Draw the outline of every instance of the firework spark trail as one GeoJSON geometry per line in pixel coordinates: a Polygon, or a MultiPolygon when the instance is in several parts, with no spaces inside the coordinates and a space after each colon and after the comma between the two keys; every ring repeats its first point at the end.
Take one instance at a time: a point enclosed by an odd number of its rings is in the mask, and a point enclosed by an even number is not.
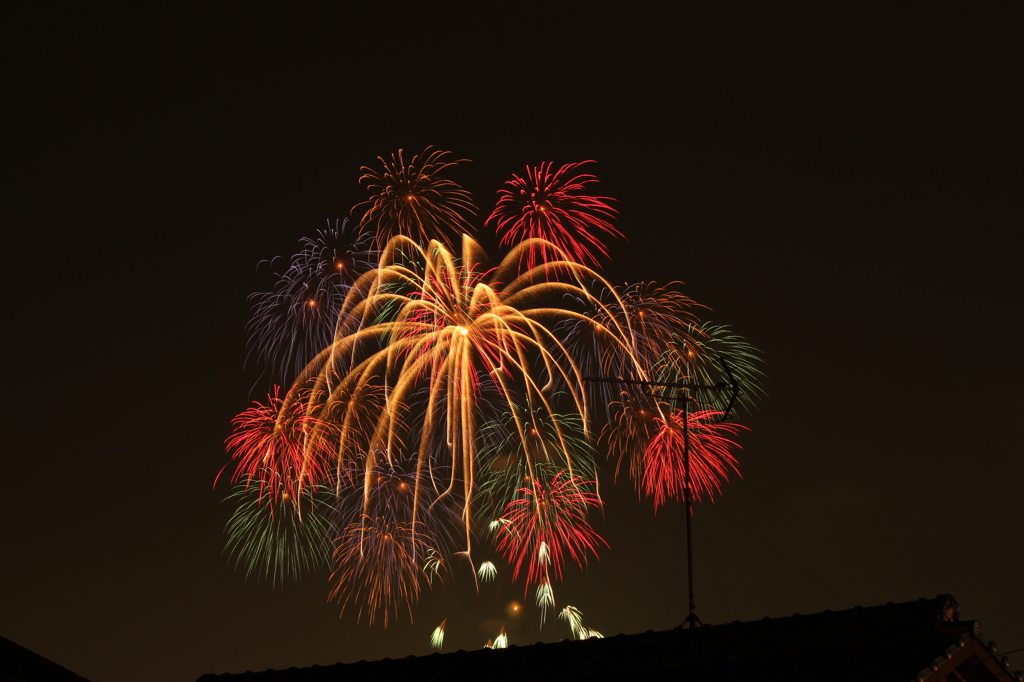
{"type": "MultiPolygon", "coordinates": [[[[693,354],[688,356],[693,383],[703,386],[710,386],[723,379],[723,372],[726,368],[741,388],[732,412],[751,410],[758,400],[766,397],[762,386],[764,375],[760,353],[746,339],[732,331],[728,326],[704,321],[693,326],[689,336],[693,341],[693,354]]],[[[704,387],[691,392],[698,405],[711,405],[720,400],[720,396],[714,396],[704,387]]],[[[662,369],[668,369],[664,376],[681,376],[682,363],[675,360],[662,363],[662,369]]]]}
{"type": "Polygon", "coordinates": [[[598,182],[596,176],[584,173],[573,175],[580,167],[594,161],[585,161],[565,165],[552,173],[552,162],[545,162],[536,167],[526,166],[525,178],[515,174],[506,184],[510,188],[497,191],[499,198],[493,211],[484,223],[494,225],[504,247],[532,238],[544,239],[526,254],[526,268],[531,269],[546,256],[544,250],[549,242],[568,254],[575,262],[598,267],[597,254],[607,257],[609,252],[599,237],[603,236],[624,237],[610,222],[618,212],[607,203],[611,198],[591,196],[585,193],[587,185],[598,182]]]}
{"type": "MultiPolygon", "coordinates": [[[[479,422],[492,415],[480,413],[485,391],[498,398],[513,417],[512,431],[525,439],[528,427],[519,415],[518,401],[548,416],[561,451],[572,452],[550,397],[553,380],[569,387],[567,402],[586,425],[587,406],[580,390],[580,371],[552,330],[553,322],[581,315],[549,303],[562,301],[566,293],[585,300],[589,295],[579,282],[598,278],[595,272],[567,260],[545,263],[503,285],[504,277],[515,272],[520,250],[515,248],[494,270],[482,264],[482,252],[474,240],[464,236],[461,259],[436,240],[423,249],[405,237],[396,237],[382,252],[380,268],[352,287],[342,312],[349,326],[340,323],[337,339],[298,379],[316,381],[310,395],[323,399],[322,409],[347,422],[352,409],[367,415],[367,406],[353,401],[372,384],[384,387],[384,410],[378,400],[369,409],[376,421],[370,441],[345,442],[350,432],[343,428],[338,447],[339,458],[351,457],[350,452],[379,452],[389,459],[401,445],[417,451],[419,472],[414,492],[418,501],[424,473],[444,456],[450,461],[453,486],[457,477],[463,484],[463,520],[468,550],[472,515],[469,503],[475,484],[479,422]],[[404,429],[400,416],[413,413],[421,416],[413,429],[404,429]]],[[[423,505],[417,503],[413,523],[423,505]]]]}
{"type": "Polygon", "coordinates": [[[341,604],[342,614],[350,605],[357,604],[359,621],[366,615],[371,626],[379,612],[386,627],[390,618],[398,612],[400,605],[404,605],[412,619],[412,605],[417,602],[420,590],[421,566],[420,557],[426,556],[432,548],[430,535],[423,528],[414,528],[414,524],[397,522],[384,518],[365,517],[344,530],[334,553],[335,570],[331,577],[334,586],[330,596],[341,604]]]}
{"type": "Polygon", "coordinates": [[[447,161],[448,152],[427,147],[421,154],[416,155],[406,164],[403,149],[392,155],[390,160],[378,156],[382,169],[363,167],[361,181],[372,194],[371,198],[353,208],[354,212],[366,206],[359,222],[375,228],[377,244],[385,244],[395,236],[404,235],[421,244],[443,236],[457,239],[463,233],[473,234],[477,231],[468,220],[477,213],[470,194],[454,182],[441,176],[443,172],[467,160],[447,161]]]}
{"type": "Polygon", "coordinates": [[[446,620],[445,619],[436,627],[431,636],[430,640],[431,646],[439,651],[442,649],[446,620]]]}
{"type": "Polygon", "coordinates": [[[520,433],[515,427],[516,420],[508,413],[489,422],[481,429],[479,453],[480,484],[475,499],[475,505],[484,518],[501,519],[506,506],[517,497],[523,484],[547,472],[555,472],[570,469],[588,480],[596,480],[596,472],[593,467],[597,455],[588,439],[581,416],[577,413],[549,415],[537,409],[531,414],[523,410],[519,420],[527,427],[525,433],[520,433]]]}
{"type": "Polygon", "coordinates": [[[574,606],[566,605],[559,613],[559,619],[565,621],[569,626],[574,636],[580,639],[584,639],[583,633],[586,632],[582,622],[582,612],[574,606]]]}
{"type": "Polygon", "coordinates": [[[294,389],[281,399],[279,387],[275,386],[269,395],[266,404],[256,403],[233,419],[234,431],[226,442],[226,448],[236,462],[230,483],[244,481],[247,488],[254,484],[259,488],[259,499],[274,508],[283,502],[299,506],[305,488],[315,487],[326,477],[326,462],[330,452],[333,426],[322,421],[311,412],[307,401],[291,397],[300,391],[294,389]]]}
{"type": "Polygon", "coordinates": [[[283,583],[287,578],[297,582],[304,573],[330,566],[330,540],[334,535],[334,525],[331,520],[333,507],[325,500],[330,500],[330,490],[323,487],[307,488],[303,494],[301,517],[294,505],[274,505],[269,491],[237,483],[226,500],[236,507],[226,526],[227,542],[225,550],[234,558],[236,567],[245,566],[246,575],[268,580],[274,584],[283,583]]]}
{"type": "Polygon", "coordinates": [[[499,527],[497,546],[513,567],[513,581],[525,569],[527,590],[531,585],[550,585],[550,572],[560,581],[566,557],[570,558],[581,568],[585,566],[588,554],[597,555],[597,547],[606,543],[591,527],[587,518],[590,509],[600,507],[601,503],[597,495],[589,490],[595,484],[572,476],[567,471],[560,471],[549,477],[542,474],[528,481],[528,485],[519,489],[519,495],[507,504],[502,518],[509,522],[499,527]]]}
{"type": "MultiPolygon", "coordinates": [[[[600,305],[591,305],[585,322],[574,320],[562,324],[559,329],[565,344],[590,377],[628,378],[665,381],[653,373],[664,374],[665,355],[673,359],[673,369],[684,368],[696,360],[691,349],[697,346],[700,332],[695,330],[698,321],[693,309],[698,306],[674,288],[675,283],[660,287],[653,283],[643,282],[616,289],[603,289],[595,300],[600,300],[600,305]]],[[[592,382],[589,387],[593,403],[606,406],[607,419],[613,419],[612,406],[620,399],[620,391],[638,400],[649,394],[649,389],[627,385],[619,386],[609,382],[592,382]]],[[[659,411],[656,404],[650,408],[659,411]]]]}
{"type": "Polygon", "coordinates": [[[314,356],[331,343],[341,307],[350,286],[363,274],[376,266],[376,253],[371,249],[372,234],[346,219],[317,232],[317,237],[300,239],[301,250],[293,256],[286,271],[278,275],[273,290],[251,294],[252,316],[247,326],[249,352],[270,368],[273,375],[289,379],[297,374],[314,356]]]}
{"type": "Polygon", "coordinates": [[[669,499],[684,501],[686,486],[686,473],[684,464],[685,440],[689,440],[689,461],[692,501],[699,502],[704,495],[713,500],[716,494],[721,492],[721,485],[731,473],[739,474],[738,464],[731,451],[739,445],[729,438],[745,428],[737,424],[717,421],[723,414],[718,411],[704,410],[688,414],[688,421],[680,409],[673,413],[669,419],[653,418],[660,428],[645,451],[643,473],[640,482],[647,495],[653,498],[655,510],[669,499]],[[688,428],[689,434],[683,433],[688,428]]]}

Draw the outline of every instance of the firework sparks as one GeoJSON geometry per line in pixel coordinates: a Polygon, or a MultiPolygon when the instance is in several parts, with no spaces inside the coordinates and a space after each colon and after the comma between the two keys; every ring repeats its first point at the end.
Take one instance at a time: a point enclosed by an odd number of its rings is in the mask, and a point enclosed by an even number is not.
{"type": "Polygon", "coordinates": [[[441,651],[444,639],[444,635],[446,623],[446,618],[435,628],[431,635],[430,641],[431,647],[441,651]]]}
{"type": "Polygon", "coordinates": [[[666,420],[657,417],[653,420],[661,426],[644,454],[643,474],[641,483],[647,495],[653,498],[656,509],[670,499],[682,501],[685,495],[686,483],[685,452],[687,440],[689,444],[689,462],[691,495],[695,502],[706,496],[713,499],[730,473],[739,474],[738,464],[731,451],[738,445],[727,436],[734,435],[745,427],[732,423],[715,421],[723,415],[715,411],[700,411],[684,416],[683,411],[677,411],[666,420]]]}
{"type": "MultiPolygon", "coordinates": [[[[588,554],[596,554],[597,547],[605,542],[592,528],[587,519],[588,510],[601,506],[599,498],[589,490],[594,484],[572,476],[561,470],[551,477],[538,476],[532,480],[530,487],[519,488],[519,496],[508,504],[503,517],[510,522],[499,529],[498,548],[513,566],[513,581],[525,567],[527,588],[533,584],[550,586],[550,574],[561,580],[565,556],[570,557],[581,568],[586,564],[588,554]]],[[[538,602],[541,606],[541,594],[538,590],[538,602]]]]}
{"type": "Polygon", "coordinates": [[[360,223],[374,227],[378,244],[383,244],[398,235],[404,235],[424,244],[432,239],[444,236],[457,238],[463,233],[474,234],[475,230],[468,219],[477,213],[470,194],[454,182],[441,176],[445,171],[466,160],[447,161],[448,152],[429,148],[406,163],[403,149],[388,160],[378,156],[382,168],[374,169],[363,167],[360,182],[364,183],[373,196],[352,210],[365,206],[360,223]]]}
{"type": "Polygon", "coordinates": [[[304,238],[300,241],[301,251],[293,256],[287,270],[279,275],[272,290],[251,295],[252,316],[248,325],[250,353],[270,367],[273,375],[292,378],[319,352],[333,340],[334,329],[349,287],[361,275],[376,266],[376,254],[371,248],[372,234],[346,219],[317,232],[314,238],[304,238]]]}
{"type": "MultiPolygon", "coordinates": [[[[554,585],[570,562],[582,568],[605,542],[589,523],[588,514],[602,505],[598,492],[599,446],[628,464],[636,485],[659,505],[684,496],[683,437],[689,435],[693,500],[713,496],[738,465],[731,452],[737,425],[718,423],[714,402],[723,371],[746,388],[736,404],[744,407],[761,393],[758,352],[726,327],[702,322],[675,282],[666,287],[643,283],[614,288],[593,269],[608,252],[605,239],[620,236],[610,198],[590,195],[597,177],[580,171],[590,161],[562,166],[543,163],[508,181],[486,223],[494,226],[507,253],[492,261],[472,236],[475,211],[469,193],[444,176],[461,162],[430,147],[409,159],[401,150],[359,178],[372,196],[360,206],[360,224],[344,222],[305,240],[271,291],[253,294],[253,317],[248,326],[250,355],[266,365],[272,375],[294,380],[283,398],[279,388],[237,417],[226,445],[233,464],[228,550],[247,573],[276,582],[333,562],[331,598],[361,619],[388,621],[405,609],[411,615],[422,588],[448,575],[455,556],[467,561],[479,583],[524,575],[524,598],[532,588],[542,623],[555,606],[554,585]],[[688,396],[702,410],[686,416],[670,407],[671,399],[638,388],[643,381],[697,385],[688,396]],[[475,570],[471,546],[480,538],[491,543],[512,571],[485,560],[475,570]],[[631,384],[583,383],[586,376],[636,379],[631,384]]],[[[600,637],[572,606],[558,612],[577,638],[600,637]]],[[[442,648],[445,620],[431,635],[431,646],[442,648]]],[[[513,601],[506,609],[510,619],[530,610],[513,601]]],[[[490,646],[508,646],[504,628],[490,646]]]]}
{"type": "Polygon", "coordinates": [[[413,524],[396,522],[383,518],[364,517],[361,522],[351,524],[339,539],[334,555],[335,569],[332,580],[335,584],[330,596],[342,605],[342,613],[352,604],[358,604],[358,620],[366,615],[371,626],[379,612],[386,627],[390,617],[397,614],[400,605],[405,605],[412,620],[412,606],[418,599],[420,588],[420,566],[418,558],[429,553],[431,537],[422,529],[416,529],[413,524]]]}
{"type": "Polygon", "coordinates": [[[494,224],[504,246],[535,238],[543,239],[527,255],[527,267],[531,268],[545,255],[543,250],[548,242],[569,253],[576,262],[598,267],[597,255],[608,256],[607,248],[600,239],[604,236],[622,238],[622,234],[609,222],[618,212],[608,204],[609,198],[592,196],[586,193],[587,186],[598,181],[595,175],[587,174],[575,174],[580,167],[593,161],[566,164],[552,173],[553,163],[547,162],[535,167],[527,166],[525,177],[515,175],[506,183],[508,189],[499,190],[497,204],[485,223],[494,224]]]}
{"type": "Polygon", "coordinates": [[[478,579],[482,582],[492,582],[497,576],[497,567],[490,561],[485,561],[478,567],[478,579]]]}
{"type": "MultiPolygon", "coordinates": [[[[523,440],[528,430],[517,404],[524,401],[546,416],[561,452],[572,451],[559,425],[549,386],[555,381],[577,388],[581,382],[577,367],[551,330],[554,322],[574,315],[570,310],[549,306],[567,292],[586,299],[578,277],[552,281],[535,274],[514,275],[519,251],[514,249],[496,269],[484,269],[478,244],[465,236],[461,259],[437,241],[423,248],[400,236],[383,249],[380,269],[369,274],[354,285],[344,306],[336,340],[299,379],[314,382],[313,396],[325,396],[321,408],[342,426],[336,449],[343,462],[360,452],[378,452],[388,459],[404,447],[417,451],[413,523],[420,517],[422,491],[429,481],[436,483],[438,462],[447,461],[449,478],[442,497],[461,496],[466,542],[470,546],[471,504],[478,458],[478,425],[502,412],[512,415],[510,430],[523,440]],[[361,395],[381,396],[385,399],[362,403],[361,395]],[[348,428],[355,422],[366,422],[365,428],[348,428]],[[403,419],[407,414],[421,415],[416,421],[403,419]]],[[[586,403],[578,388],[562,397],[585,424],[586,403]]],[[[594,275],[581,266],[561,261],[565,273],[594,275]]]]}
{"type": "Polygon", "coordinates": [[[280,397],[280,388],[275,386],[266,404],[256,403],[233,419],[234,432],[226,441],[227,450],[237,462],[230,482],[245,481],[246,488],[255,483],[259,490],[257,499],[273,508],[282,503],[298,505],[304,488],[317,485],[325,476],[325,460],[330,448],[331,428],[313,415],[305,401],[293,399],[289,401],[280,397]]]}
{"type": "Polygon", "coordinates": [[[565,621],[569,626],[574,636],[578,636],[578,638],[583,639],[579,636],[584,630],[582,622],[582,612],[574,606],[567,605],[559,613],[559,619],[565,621]]]}
{"type": "Polygon", "coordinates": [[[227,542],[226,551],[234,557],[236,566],[245,566],[247,576],[255,576],[275,584],[282,583],[289,579],[296,581],[305,573],[329,566],[331,552],[328,538],[333,536],[334,526],[330,519],[329,491],[322,488],[307,488],[300,505],[274,505],[270,489],[238,483],[226,500],[236,507],[226,526],[227,542]]]}

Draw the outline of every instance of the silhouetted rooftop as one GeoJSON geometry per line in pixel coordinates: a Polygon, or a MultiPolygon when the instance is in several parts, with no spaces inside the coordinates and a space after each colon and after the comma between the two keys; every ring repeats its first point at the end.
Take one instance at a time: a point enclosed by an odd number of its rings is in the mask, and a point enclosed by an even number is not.
{"type": "Polygon", "coordinates": [[[971,682],[1023,680],[980,637],[979,622],[959,619],[957,601],[948,594],[933,598],[904,603],[753,621],[583,640],[415,656],[400,659],[218,675],[203,675],[198,682],[320,682],[442,679],[449,682],[472,679],[550,681],[562,680],[679,679],[690,681],[781,680],[789,681],[898,682],[952,680],[971,682]]]}
{"type": "Polygon", "coordinates": [[[37,654],[5,638],[0,636],[0,681],[5,682],[88,682],[88,680],[37,654]]]}

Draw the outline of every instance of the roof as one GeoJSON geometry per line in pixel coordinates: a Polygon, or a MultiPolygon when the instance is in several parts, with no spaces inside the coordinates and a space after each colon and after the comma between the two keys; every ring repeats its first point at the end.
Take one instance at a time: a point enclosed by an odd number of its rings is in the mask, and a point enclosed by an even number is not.
{"type": "Polygon", "coordinates": [[[795,682],[825,679],[844,682],[935,682],[948,679],[969,682],[1024,680],[995,655],[994,647],[981,641],[978,621],[960,620],[957,602],[950,594],[911,602],[754,621],[611,637],[530,645],[497,650],[486,649],[304,668],[202,676],[198,682],[349,682],[422,679],[441,679],[452,682],[486,677],[489,682],[526,679],[532,682],[552,682],[564,680],[678,679],[696,682],[726,682],[755,679],[795,682]]]}
{"type": "Polygon", "coordinates": [[[37,654],[5,638],[0,636],[0,681],[9,682],[88,682],[88,680],[37,654]]]}

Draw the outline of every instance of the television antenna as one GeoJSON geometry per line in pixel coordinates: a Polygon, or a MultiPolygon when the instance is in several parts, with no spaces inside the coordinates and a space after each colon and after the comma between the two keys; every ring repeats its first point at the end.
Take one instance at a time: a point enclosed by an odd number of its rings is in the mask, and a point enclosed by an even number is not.
{"type": "Polygon", "coordinates": [[[693,396],[693,391],[731,391],[726,406],[716,423],[727,420],[740,392],[739,385],[724,358],[720,357],[719,362],[729,380],[713,384],[704,384],[685,382],[659,382],[625,378],[583,377],[583,381],[635,385],[651,388],[670,389],[674,390],[674,395],[650,394],[657,398],[665,398],[677,404],[682,402],[683,412],[683,431],[684,489],[684,507],[685,505],[689,611],[684,623],[688,623],[691,629],[703,624],[696,613],[694,590],[693,565],[691,487],[689,419],[690,404],[698,402],[693,396]]]}

